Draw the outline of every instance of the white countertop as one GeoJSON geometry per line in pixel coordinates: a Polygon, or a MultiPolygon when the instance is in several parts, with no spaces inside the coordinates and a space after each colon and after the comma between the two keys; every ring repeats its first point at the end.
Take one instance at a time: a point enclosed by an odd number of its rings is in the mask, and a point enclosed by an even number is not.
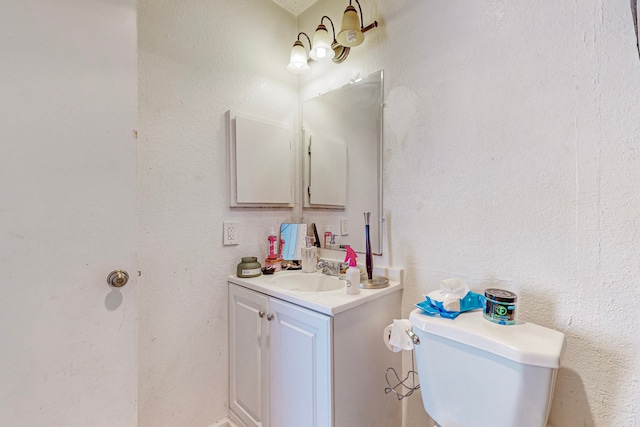
{"type": "MultiPolygon", "coordinates": [[[[252,278],[240,278],[235,275],[229,276],[228,281],[255,291],[325,314],[332,316],[380,297],[398,291],[402,290],[402,270],[385,268],[376,270],[373,274],[382,275],[389,278],[389,286],[381,289],[362,289],[358,295],[347,295],[346,287],[336,290],[320,292],[310,292],[284,289],[273,284],[274,279],[283,275],[302,274],[298,271],[284,271],[275,273],[271,275],[263,275],[252,278]]],[[[306,274],[322,274],[318,272],[306,274]]]]}

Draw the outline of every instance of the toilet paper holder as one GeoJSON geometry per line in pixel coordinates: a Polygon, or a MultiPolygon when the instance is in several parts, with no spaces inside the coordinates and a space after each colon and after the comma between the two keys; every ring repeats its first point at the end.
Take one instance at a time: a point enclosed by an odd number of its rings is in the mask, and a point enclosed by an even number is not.
{"type": "Polygon", "coordinates": [[[418,345],[420,344],[420,340],[418,336],[414,333],[413,333],[412,329],[409,328],[405,331],[412,341],[414,345],[418,345]]]}
{"type": "MultiPolygon", "coordinates": [[[[412,395],[414,391],[420,389],[420,385],[417,379],[418,375],[417,371],[415,369],[415,349],[411,350],[412,360],[412,368],[402,380],[400,378],[396,370],[392,367],[387,368],[385,375],[385,379],[387,383],[388,387],[385,388],[385,394],[393,393],[397,395],[398,400],[401,400],[412,395]],[[389,379],[389,374],[392,373],[395,378],[395,385],[392,385],[389,379]],[[407,389],[406,393],[403,389],[407,389]]],[[[414,345],[419,345],[420,341],[419,337],[413,333],[412,329],[408,327],[405,331],[412,341],[414,345]]]]}

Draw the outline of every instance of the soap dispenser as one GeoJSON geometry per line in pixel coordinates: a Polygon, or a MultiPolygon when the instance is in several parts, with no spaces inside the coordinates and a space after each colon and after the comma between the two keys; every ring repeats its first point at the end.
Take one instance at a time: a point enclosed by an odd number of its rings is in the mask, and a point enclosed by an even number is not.
{"type": "Polygon", "coordinates": [[[306,273],[312,273],[317,271],[317,254],[316,247],[311,245],[311,237],[306,235],[305,241],[307,246],[303,248],[301,253],[302,257],[302,271],[306,273]]]}
{"type": "Polygon", "coordinates": [[[347,290],[347,294],[352,295],[356,295],[360,293],[360,270],[357,266],[357,262],[356,260],[357,256],[354,250],[350,246],[346,246],[346,256],[344,261],[349,263],[349,267],[346,271],[347,290]]]}

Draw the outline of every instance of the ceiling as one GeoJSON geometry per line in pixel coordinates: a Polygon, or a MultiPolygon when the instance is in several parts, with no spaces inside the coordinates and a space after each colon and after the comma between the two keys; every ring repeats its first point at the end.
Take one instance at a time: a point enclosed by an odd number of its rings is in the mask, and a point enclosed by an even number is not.
{"type": "Polygon", "coordinates": [[[272,0],[277,4],[291,13],[296,16],[298,15],[315,3],[318,0],[272,0]]]}

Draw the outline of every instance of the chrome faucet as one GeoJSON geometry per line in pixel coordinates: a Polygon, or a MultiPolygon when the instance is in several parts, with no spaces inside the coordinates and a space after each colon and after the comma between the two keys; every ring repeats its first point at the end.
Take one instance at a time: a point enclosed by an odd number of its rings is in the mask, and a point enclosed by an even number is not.
{"type": "Polygon", "coordinates": [[[332,262],[325,260],[320,260],[317,265],[317,269],[321,269],[322,274],[334,276],[338,276],[341,269],[343,263],[337,262],[332,262]]]}

